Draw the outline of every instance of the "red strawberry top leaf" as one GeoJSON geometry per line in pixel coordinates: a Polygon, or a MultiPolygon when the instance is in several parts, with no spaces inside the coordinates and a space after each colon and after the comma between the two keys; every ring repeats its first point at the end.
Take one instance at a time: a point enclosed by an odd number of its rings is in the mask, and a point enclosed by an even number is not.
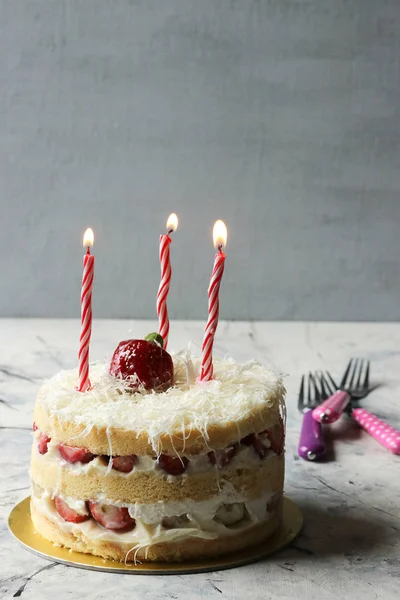
{"type": "Polygon", "coordinates": [[[284,450],[285,436],[284,425],[283,421],[281,417],[279,417],[279,422],[269,429],[266,433],[271,445],[270,449],[278,455],[282,454],[284,450]]]}
{"type": "Polygon", "coordinates": [[[116,377],[128,381],[133,392],[138,390],[142,387],[146,389],[161,392],[172,386],[174,370],[172,358],[168,352],[161,347],[157,342],[159,337],[162,341],[161,335],[154,341],[150,341],[139,339],[122,341],[116,349],[111,360],[110,369],[110,374],[116,377]]]}
{"type": "Polygon", "coordinates": [[[92,515],[99,524],[107,529],[119,531],[128,531],[134,528],[136,524],[136,521],[129,514],[128,508],[103,503],[94,501],[89,501],[89,508],[92,515]]]}
{"type": "Polygon", "coordinates": [[[70,522],[77,523],[81,523],[89,519],[89,515],[84,515],[80,514],[73,509],[63,500],[59,497],[56,497],[54,501],[55,501],[55,505],[56,509],[59,514],[65,521],[70,522]]]}
{"type": "Polygon", "coordinates": [[[166,454],[161,454],[157,460],[157,464],[166,472],[171,475],[177,476],[182,474],[186,471],[189,461],[186,457],[172,457],[166,454]]]}
{"type": "Polygon", "coordinates": [[[60,443],[58,446],[58,449],[61,455],[67,462],[72,463],[81,462],[86,463],[90,462],[96,456],[87,450],[89,449],[82,447],[75,447],[60,443]]]}

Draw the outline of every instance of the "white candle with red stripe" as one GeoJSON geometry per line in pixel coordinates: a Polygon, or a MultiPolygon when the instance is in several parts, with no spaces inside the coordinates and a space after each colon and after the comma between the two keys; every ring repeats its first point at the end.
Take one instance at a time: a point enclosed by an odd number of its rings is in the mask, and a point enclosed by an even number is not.
{"type": "Polygon", "coordinates": [[[79,362],[79,379],[77,389],[81,392],[85,392],[90,388],[89,371],[89,352],[92,324],[92,290],[94,274],[94,257],[89,250],[93,246],[94,240],[94,236],[92,228],[88,228],[85,232],[83,239],[83,245],[86,250],[83,261],[83,272],[81,292],[81,324],[80,343],[78,356],[79,362]]]}
{"type": "Polygon", "coordinates": [[[214,264],[208,291],[208,319],[205,330],[202,347],[202,360],[199,381],[210,381],[213,377],[213,369],[212,350],[219,317],[219,290],[224,270],[225,260],[226,257],[223,251],[227,241],[227,229],[223,221],[219,220],[214,223],[213,234],[214,245],[218,251],[215,256],[214,264]]]}
{"type": "Polygon", "coordinates": [[[167,306],[167,299],[170,287],[171,278],[170,247],[171,239],[170,234],[176,230],[178,226],[178,216],[173,212],[169,217],[166,224],[167,234],[160,236],[160,243],[159,254],[161,270],[161,279],[157,295],[157,310],[159,321],[159,333],[163,339],[163,346],[165,350],[167,348],[169,333],[169,320],[167,306]]]}

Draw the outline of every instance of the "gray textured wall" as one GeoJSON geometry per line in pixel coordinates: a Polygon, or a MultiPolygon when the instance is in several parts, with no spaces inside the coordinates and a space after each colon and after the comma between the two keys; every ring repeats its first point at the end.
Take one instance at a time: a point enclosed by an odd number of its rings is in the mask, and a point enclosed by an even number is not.
{"type": "Polygon", "coordinates": [[[400,4],[398,0],[252,0],[165,0],[0,1],[1,109],[0,122],[0,316],[78,316],[83,230],[90,224],[96,232],[96,277],[93,307],[97,316],[154,317],[155,297],[159,279],[158,238],[168,213],[176,210],[182,223],[173,240],[173,282],[169,310],[174,318],[205,318],[206,290],[213,259],[211,228],[215,218],[225,218],[230,232],[220,311],[224,318],[283,319],[400,319],[400,4]]]}

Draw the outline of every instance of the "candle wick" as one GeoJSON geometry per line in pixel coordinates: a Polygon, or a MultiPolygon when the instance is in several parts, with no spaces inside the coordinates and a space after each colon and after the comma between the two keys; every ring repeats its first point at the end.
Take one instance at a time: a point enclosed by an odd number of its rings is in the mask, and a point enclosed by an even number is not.
{"type": "Polygon", "coordinates": [[[219,253],[222,253],[223,246],[224,245],[220,244],[219,243],[218,248],[219,253]]]}
{"type": "Polygon", "coordinates": [[[87,246],[87,249],[86,254],[88,255],[92,254],[90,252],[90,246],[87,246]]]}
{"type": "Polygon", "coordinates": [[[167,235],[168,235],[174,232],[174,229],[170,229],[167,231],[167,235]]]}

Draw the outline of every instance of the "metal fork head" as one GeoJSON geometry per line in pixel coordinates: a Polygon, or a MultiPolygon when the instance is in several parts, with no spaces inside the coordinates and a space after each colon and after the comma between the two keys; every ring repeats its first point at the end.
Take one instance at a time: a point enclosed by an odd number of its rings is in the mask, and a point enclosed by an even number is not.
{"type": "Polygon", "coordinates": [[[353,398],[360,399],[364,397],[369,393],[370,389],[369,375],[370,369],[370,361],[360,358],[350,359],[340,385],[340,389],[347,391],[353,398]]]}
{"type": "Polygon", "coordinates": [[[322,401],[332,395],[339,390],[347,391],[350,395],[355,400],[364,398],[371,390],[369,379],[370,365],[369,360],[361,359],[351,359],[348,364],[342,379],[340,385],[336,384],[331,374],[327,371],[316,374],[321,392],[322,401]]]}
{"type": "Polygon", "coordinates": [[[332,394],[326,391],[325,379],[323,382],[319,373],[310,373],[307,375],[303,375],[302,377],[298,400],[298,408],[301,413],[315,408],[332,394]]]}

